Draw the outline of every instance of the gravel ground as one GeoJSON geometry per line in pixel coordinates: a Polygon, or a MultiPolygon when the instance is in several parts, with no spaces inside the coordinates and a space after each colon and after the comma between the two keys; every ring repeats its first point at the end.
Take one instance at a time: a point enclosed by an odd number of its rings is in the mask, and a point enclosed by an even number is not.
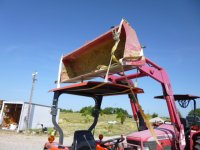
{"type": "MultiPolygon", "coordinates": [[[[0,150],[43,150],[43,145],[44,147],[45,142],[47,142],[48,135],[40,135],[42,136],[36,135],[27,135],[19,133],[9,132],[0,131],[0,150]]],[[[71,145],[73,137],[71,135],[70,137],[66,137],[64,140],[64,145],[71,145]]],[[[58,138],[56,138],[56,141],[58,141],[58,138]]]]}
{"type": "MultiPolygon", "coordinates": [[[[43,147],[46,142],[47,142],[48,136],[49,135],[29,135],[20,133],[12,132],[8,132],[0,130],[0,150],[43,150],[43,147]]],[[[73,140],[73,136],[69,136],[64,138],[64,145],[71,145],[73,140]]],[[[111,137],[104,137],[104,140],[112,138],[113,138],[117,137],[115,136],[111,137]]],[[[58,138],[57,136],[55,141],[58,142],[58,138]]]]}

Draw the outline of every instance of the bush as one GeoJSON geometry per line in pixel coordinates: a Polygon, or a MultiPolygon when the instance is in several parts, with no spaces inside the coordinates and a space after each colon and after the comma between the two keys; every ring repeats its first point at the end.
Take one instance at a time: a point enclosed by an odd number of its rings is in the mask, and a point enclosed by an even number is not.
{"type": "MultiPolygon", "coordinates": [[[[196,111],[196,115],[200,117],[200,108],[197,108],[196,111]]],[[[192,110],[187,114],[190,115],[194,115],[194,110],[192,110]]]]}
{"type": "Polygon", "coordinates": [[[82,115],[83,116],[87,116],[88,115],[92,116],[93,110],[94,112],[94,107],[90,106],[86,106],[88,107],[83,107],[80,111],[80,112],[82,115]]]}
{"type": "Polygon", "coordinates": [[[103,114],[109,114],[107,115],[112,114],[117,114],[121,112],[127,115],[128,115],[128,112],[125,110],[121,108],[105,107],[107,108],[105,108],[101,111],[103,111],[103,114]]]}
{"type": "Polygon", "coordinates": [[[152,116],[152,118],[158,117],[158,114],[157,113],[153,113],[152,116]]]}
{"type": "Polygon", "coordinates": [[[116,118],[120,118],[121,124],[123,124],[127,116],[127,113],[123,111],[119,111],[117,114],[116,118]]]}
{"type": "Polygon", "coordinates": [[[114,108],[110,107],[107,107],[102,110],[103,114],[114,114],[115,113],[114,108]]]}
{"type": "Polygon", "coordinates": [[[71,109],[67,110],[69,109],[60,109],[60,112],[71,113],[74,111],[71,109]]]}

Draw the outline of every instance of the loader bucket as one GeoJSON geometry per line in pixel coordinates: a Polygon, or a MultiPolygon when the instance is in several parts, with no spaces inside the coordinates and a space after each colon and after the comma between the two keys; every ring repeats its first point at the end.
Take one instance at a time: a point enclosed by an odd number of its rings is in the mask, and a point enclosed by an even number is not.
{"type": "MultiPolygon", "coordinates": [[[[69,54],[64,56],[62,60],[63,64],[61,75],[61,83],[72,82],[76,82],[86,80],[88,80],[92,78],[105,76],[109,63],[111,59],[111,51],[116,42],[113,37],[114,37],[114,32],[118,30],[119,26],[117,26],[110,30],[106,33],[98,37],[92,41],[87,43],[73,52],[69,54]]],[[[127,21],[123,20],[123,23],[121,23],[121,30],[119,38],[120,40],[119,44],[118,44],[114,54],[124,68],[124,70],[129,70],[145,64],[145,61],[142,48],[138,40],[135,30],[131,27],[127,21]]],[[[110,69],[109,74],[117,73],[122,71],[119,63],[112,61],[110,69]]]]}

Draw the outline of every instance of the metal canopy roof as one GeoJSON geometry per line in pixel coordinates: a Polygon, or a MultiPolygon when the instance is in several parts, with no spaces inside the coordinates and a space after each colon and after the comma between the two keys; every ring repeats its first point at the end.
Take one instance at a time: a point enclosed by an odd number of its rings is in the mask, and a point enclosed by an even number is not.
{"type": "MultiPolygon", "coordinates": [[[[66,93],[71,94],[85,96],[102,96],[117,95],[126,94],[130,94],[131,92],[129,87],[125,85],[116,84],[104,82],[84,82],[80,83],[74,84],[67,86],[51,90],[51,92],[56,92],[58,91],[62,93],[66,93]]],[[[137,94],[138,93],[144,93],[143,89],[139,88],[133,88],[133,92],[137,94]]]]}
{"type": "MultiPolygon", "coordinates": [[[[195,99],[200,98],[199,96],[192,95],[186,94],[175,94],[174,96],[175,100],[180,100],[178,101],[183,100],[191,100],[195,99]]],[[[163,94],[162,96],[156,96],[153,98],[160,99],[164,99],[164,98],[163,94]]]]}

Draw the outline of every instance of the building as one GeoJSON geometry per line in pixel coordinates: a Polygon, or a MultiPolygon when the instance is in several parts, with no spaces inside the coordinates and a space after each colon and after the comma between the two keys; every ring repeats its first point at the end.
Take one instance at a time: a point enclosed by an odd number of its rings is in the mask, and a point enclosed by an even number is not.
{"type": "MultiPolygon", "coordinates": [[[[28,102],[19,102],[3,101],[1,106],[0,115],[0,125],[2,129],[9,130],[16,130],[17,132],[22,131],[28,129],[41,129],[44,127],[48,127],[46,128],[53,127],[52,121],[52,117],[50,113],[51,111],[51,107],[49,106],[32,103],[31,102],[30,106],[28,102]],[[30,111],[27,110],[29,110],[29,105],[30,107],[30,111]],[[28,115],[29,113],[30,112],[30,115],[28,115]],[[29,123],[28,121],[29,119],[29,123]]],[[[56,119],[58,123],[60,109],[58,109],[58,114],[56,119]]]]}

